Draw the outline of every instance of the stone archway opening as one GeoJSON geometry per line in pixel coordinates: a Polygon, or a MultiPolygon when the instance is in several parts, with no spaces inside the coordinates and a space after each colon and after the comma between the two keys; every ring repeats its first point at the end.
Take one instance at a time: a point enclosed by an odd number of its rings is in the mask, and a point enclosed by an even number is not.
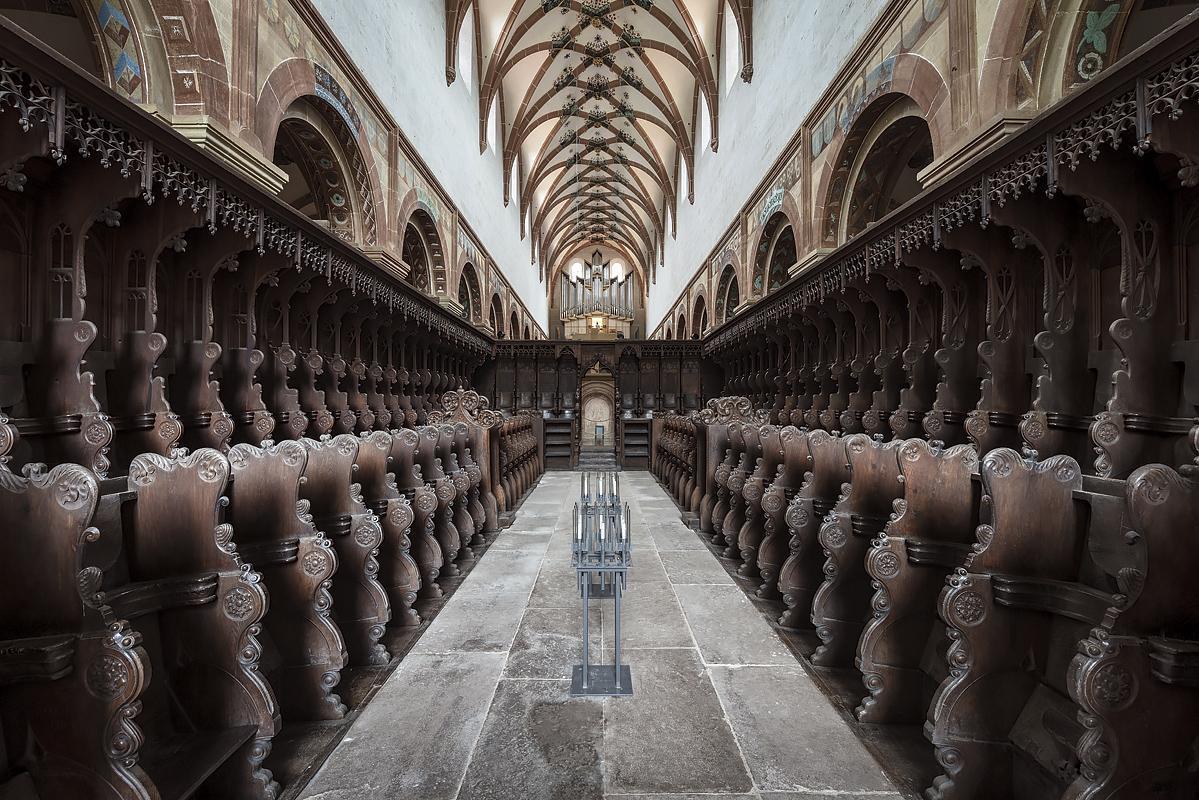
{"type": "Polygon", "coordinates": [[[615,399],[615,381],[613,373],[598,363],[587,370],[582,379],[580,391],[580,404],[582,419],[580,433],[580,449],[584,452],[614,452],[616,436],[615,399]]]}

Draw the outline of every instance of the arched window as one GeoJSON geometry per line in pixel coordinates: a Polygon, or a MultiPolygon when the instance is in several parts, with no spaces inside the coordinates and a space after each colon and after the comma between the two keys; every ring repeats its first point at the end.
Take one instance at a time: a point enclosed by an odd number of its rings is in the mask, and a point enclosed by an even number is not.
{"type": "Polygon", "coordinates": [[[489,318],[489,323],[496,337],[501,339],[506,337],[502,324],[503,316],[501,303],[498,294],[492,296],[490,303],[489,318]]]}
{"type": "Polygon", "coordinates": [[[510,314],[509,329],[509,337],[512,339],[517,339],[520,333],[518,316],[516,311],[514,310],[510,314]]]}
{"type": "Polygon", "coordinates": [[[697,113],[699,140],[696,144],[695,150],[700,153],[709,151],[712,134],[712,128],[710,115],[707,101],[702,93],[696,98],[699,105],[697,113]]]}
{"type": "Polygon", "coordinates": [[[498,98],[492,102],[487,122],[486,135],[488,148],[493,152],[499,149],[499,105],[498,98]]]}
{"type": "Polygon", "coordinates": [[[473,8],[469,8],[466,14],[458,34],[457,53],[457,75],[462,80],[468,94],[473,91],[475,58],[474,54],[475,40],[475,21],[473,8]]]}
{"type": "Polygon", "coordinates": [[[726,96],[737,80],[742,59],[740,47],[740,29],[736,18],[730,5],[726,3],[723,16],[723,36],[721,57],[723,62],[722,79],[724,92],[726,96]]]}
{"type": "Polygon", "coordinates": [[[912,98],[902,94],[891,93],[877,99],[861,113],[851,128],[837,157],[824,199],[823,242],[831,247],[859,234],[872,224],[917,195],[922,188],[918,176],[934,159],[931,131],[920,108],[912,98]]]}

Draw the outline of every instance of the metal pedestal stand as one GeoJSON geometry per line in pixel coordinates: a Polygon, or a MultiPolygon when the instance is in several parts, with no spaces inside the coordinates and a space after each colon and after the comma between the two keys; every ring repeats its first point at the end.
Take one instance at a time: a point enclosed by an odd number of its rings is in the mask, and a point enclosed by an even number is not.
{"type": "Polygon", "coordinates": [[[630,666],[620,664],[621,599],[627,584],[627,572],[631,563],[630,518],[628,505],[620,502],[618,476],[614,473],[584,473],[581,479],[581,497],[574,509],[574,538],[572,548],[572,564],[575,568],[583,604],[583,643],[582,664],[573,667],[571,696],[619,696],[633,694],[630,666]],[[614,663],[610,665],[594,665],[590,663],[589,638],[589,606],[591,599],[610,599],[614,602],[614,663]]]}

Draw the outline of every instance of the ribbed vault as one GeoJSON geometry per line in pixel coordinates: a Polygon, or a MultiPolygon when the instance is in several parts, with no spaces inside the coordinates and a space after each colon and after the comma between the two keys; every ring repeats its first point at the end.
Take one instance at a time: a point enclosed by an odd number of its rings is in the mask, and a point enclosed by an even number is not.
{"type": "Polygon", "coordinates": [[[721,49],[726,25],[735,25],[739,35],[740,79],[752,78],[752,0],[447,0],[447,81],[457,78],[458,44],[464,23],[473,19],[479,86],[479,126],[481,150],[487,148],[490,115],[498,116],[503,161],[505,202],[519,202],[523,227],[533,236],[544,274],[551,274],[581,247],[604,244],[632,253],[648,286],[665,236],[664,219],[675,219],[679,197],[692,198],[695,148],[705,146],[695,138],[703,103],[709,113],[712,150],[718,149],[721,49]]]}

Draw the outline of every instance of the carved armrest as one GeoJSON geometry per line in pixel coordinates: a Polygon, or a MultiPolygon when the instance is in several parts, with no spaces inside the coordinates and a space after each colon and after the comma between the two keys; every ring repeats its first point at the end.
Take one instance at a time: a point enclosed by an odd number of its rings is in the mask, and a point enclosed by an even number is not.
{"type": "Polygon", "coordinates": [[[72,633],[46,636],[5,640],[0,640],[0,686],[35,681],[55,681],[70,674],[74,663],[77,636],[72,633]]]}
{"type": "Polygon", "coordinates": [[[1110,593],[1079,583],[1028,577],[996,574],[991,576],[991,583],[996,604],[1012,608],[1038,611],[1068,618],[1095,625],[1101,623],[1108,608],[1119,604],[1119,599],[1110,593]]]}
{"type": "Polygon", "coordinates": [[[1199,641],[1175,639],[1160,637],[1150,637],[1147,642],[1153,677],[1157,680],[1170,685],[1199,688],[1199,641]]]}
{"type": "Polygon", "coordinates": [[[205,605],[217,601],[218,576],[215,572],[209,574],[164,578],[128,584],[104,591],[104,600],[111,608],[117,618],[132,619],[164,610],[205,605]]]}

